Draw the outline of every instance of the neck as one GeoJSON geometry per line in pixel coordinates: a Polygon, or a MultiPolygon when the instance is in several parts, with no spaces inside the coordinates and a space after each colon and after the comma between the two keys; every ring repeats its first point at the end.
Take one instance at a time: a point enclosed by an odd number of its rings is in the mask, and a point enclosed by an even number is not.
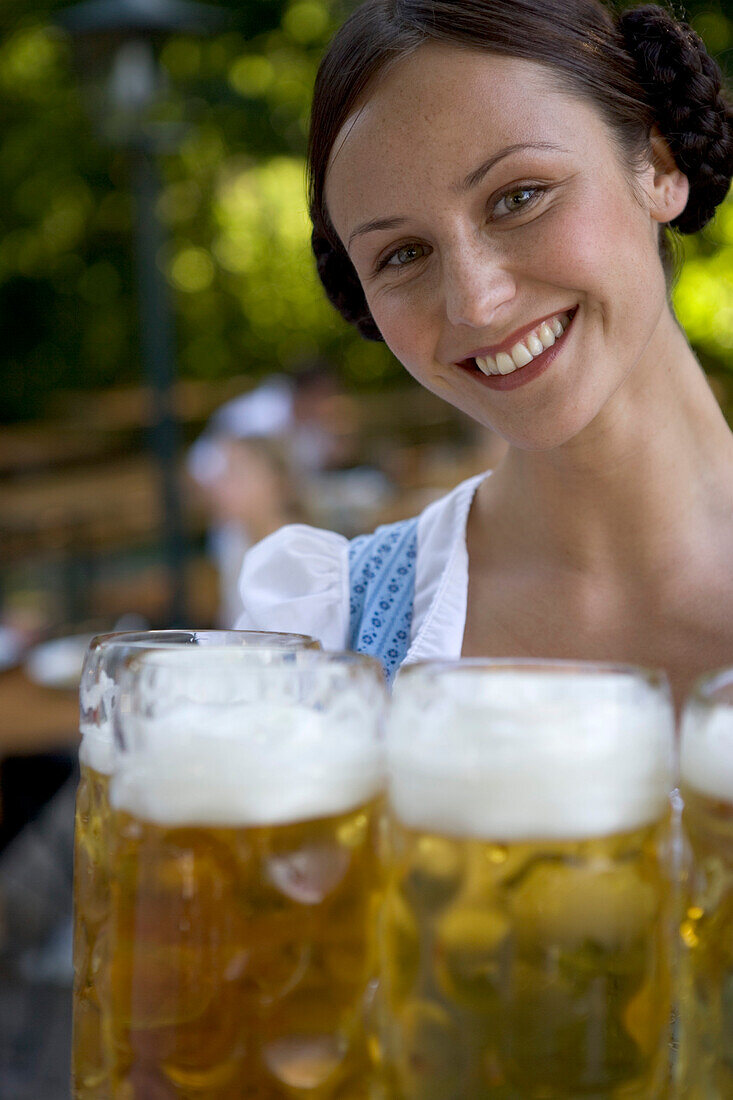
{"type": "Polygon", "coordinates": [[[540,452],[510,450],[502,466],[481,488],[493,514],[507,517],[503,532],[520,555],[542,554],[543,560],[587,571],[616,570],[639,575],[679,561],[706,537],[719,514],[733,515],[733,438],[705,378],[681,331],[672,323],[663,340],[656,341],[656,355],[646,355],[592,423],[576,437],[556,449],[540,452]]]}

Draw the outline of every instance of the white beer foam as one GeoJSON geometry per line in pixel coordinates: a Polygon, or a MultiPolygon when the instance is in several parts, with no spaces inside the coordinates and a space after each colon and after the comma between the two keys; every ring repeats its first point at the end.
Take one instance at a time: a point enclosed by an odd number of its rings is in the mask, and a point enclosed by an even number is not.
{"type": "Polygon", "coordinates": [[[658,819],[667,811],[672,783],[673,710],[668,700],[635,677],[507,672],[480,674],[443,672],[440,693],[422,691],[426,685],[407,679],[397,682],[387,736],[389,793],[393,810],[406,825],[436,832],[501,840],[554,838],[576,839],[627,831],[658,819]]]}
{"type": "Polygon", "coordinates": [[[681,781],[703,795],[733,803],[733,705],[706,706],[692,704],[683,717],[681,755],[681,781]]]}
{"type": "Polygon", "coordinates": [[[105,776],[111,775],[114,763],[114,744],[110,729],[98,729],[84,734],[79,749],[79,757],[80,763],[105,776]]]}
{"type": "Polygon", "coordinates": [[[133,731],[134,751],[118,754],[110,795],[112,804],[146,820],[168,825],[265,825],[290,823],[347,811],[373,798],[383,784],[382,755],[374,733],[375,717],[349,708],[349,714],[323,713],[305,706],[262,703],[243,704],[229,703],[221,707],[201,706],[186,700],[177,712],[169,711],[164,720],[139,722],[133,731]]]}
{"type": "Polygon", "coordinates": [[[80,762],[105,775],[110,775],[113,769],[115,752],[114,737],[114,713],[120,688],[118,680],[108,674],[102,664],[111,650],[114,656],[124,650],[129,656],[138,650],[142,653],[156,652],[156,664],[186,668],[187,684],[199,700],[222,699],[222,680],[230,680],[230,693],[237,693],[236,681],[226,672],[227,666],[241,668],[244,661],[253,668],[286,661],[290,664],[300,664],[312,659],[312,650],[289,650],[284,646],[269,648],[265,644],[239,647],[217,645],[203,636],[195,647],[159,640],[153,642],[145,640],[108,643],[107,647],[96,653],[95,676],[82,676],[80,687],[80,729],[82,740],[79,752],[80,762]],[[212,676],[210,655],[215,648],[217,652],[216,660],[224,666],[225,677],[212,676]],[[200,646],[207,646],[206,659],[201,669],[200,646]]]}
{"type": "Polygon", "coordinates": [[[88,677],[82,676],[80,688],[80,729],[82,740],[79,750],[79,758],[81,763],[104,775],[110,775],[113,767],[114,743],[112,718],[118,688],[114,679],[108,675],[104,669],[100,668],[95,678],[87,683],[88,677]],[[95,720],[84,719],[84,715],[95,715],[95,720]]]}

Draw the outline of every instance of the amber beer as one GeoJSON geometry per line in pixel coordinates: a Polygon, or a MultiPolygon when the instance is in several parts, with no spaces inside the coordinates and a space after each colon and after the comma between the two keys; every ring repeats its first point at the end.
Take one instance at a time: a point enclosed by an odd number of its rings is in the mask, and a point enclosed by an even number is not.
{"type": "Polygon", "coordinates": [[[688,852],[684,913],[680,929],[683,956],[680,1030],[679,1095],[687,1100],[726,1100],[733,1095],[733,668],[703,680],[689,701],[683,715],[681,757],[681,789],[684,805],[682,817],[688,852]]]}
{"type": "Polygon", "coordinates": [[[670,886],[664,855],[668,842],[673,716],[668,693],[658,677],[602,666],[467,662],[417,666],[398,677],[388,732],[388,798],[390,806],[390,864],[379,936],[386,1015],[383,1045],[390,1100],[581,1100],[656,1100],[669,1095],[670,945],[670,886]]]}
{"type": "Polygon", "coordinates": [[[80,780],[77,792],[75,820],[74,882],[74,963],[72,1059],[73,1095],[80,1100],[105,1100],[109,1093],[109,1067],[110,1041],[106,1008],[108,1000],[106,955],[109,914],[108,856],[109,850],[109,762],[105,742],[95,743],[92,737],[86,737],[80,749],[80,780]]]}
{"type": "Polygon", "coordinates": [[[72,1089],[75,1100],[110,1100],[111,1030],[108,951],[110,910],[109,861],[113,839],[109,801],[109,784],[114,760],[112,727],[120,673],[132,653],[150,648],[165,648],[181,646],[236,646],[256,650],[262,654],[295,651],[318,646],[312,639],[299,635],[225,631],[153,631],[145,632],[124,632],[98,636],[92,641],[86,655],[80,683],[80,778],[76,800],[74,868],[74,967],[72,1069],[72,1089]]]}
{"type": "Polygon", "coordinates": [[[112,716],[115,698],[114,652],[121,638],[146,636],[120,634],[96,637],[91,643],[86,655],[80,685],[80,723],[81,743],[79,751],[80,777],[76,799],[74,849],[74,966],[72,1064],[72,1093],[76,1100],[108,1100],[111,1085],[110,1076],[111,1045],[107,953],[109,930],[109,855],[111,839],[110,828],[109,783],[113,761],[112,716]]]}
{"type": "Polygon", "coordinates": [[[299,667],[243,668],[237,660],[216,664],[178,659],[207,655],[147,654],[133,672],[128,701],[120,704],[120,727],[127,751],[121,751],[111,789],[118,837],[113,878],[114,936],[112,978],[115,1052],[114,1096],[142,1100],[156,1097],[254,1098],[305,1097],[361,1100],[370,1095],[371,1070],[364,1020],[376,970],[370,942],[379,892],[379,872],[375,831],[382,770],[377,729],[384,696],[380,668],[365,658],[317,654],[299,667]]]}

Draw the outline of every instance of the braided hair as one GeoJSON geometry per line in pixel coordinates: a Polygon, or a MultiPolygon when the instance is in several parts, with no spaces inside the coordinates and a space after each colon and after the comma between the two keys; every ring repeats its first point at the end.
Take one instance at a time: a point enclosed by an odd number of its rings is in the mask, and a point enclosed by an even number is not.
{"type": "MultiPolygon", "coordinates": [[[[321,281],[333,306],[368,339],[381,340],[355,269],[330,220],[325,199],[325,183],[332,150],[344,122],[368,94],[372,82],[388,68],[430,40],[534,61],[555,72],[560,85],[594,104],[614,134],[631,168],[648,164],[651,128],[656,125],[689,183],[689,198],[685,209],[670,225],[684,235],[702,230],[726,196],[733,173],[733,109],[724,89],[721,72],[695,31],[662,6],[649,5],[626,11],[616,18],[602,0],[365,0],[339,30],[321,64],[314,89],[309,146],[309,203],[313,227],[312,245],[321,281]]],[[[670,278],[668,235],[660,235],[660,254],[670,278]]]]}
{"type": "Polygon", "coordinates": [[[688,24],[676,21],[666,10],[654,4],[625,12],[618,21],[629,53],[635,60],[639,83],[647,98],[660,131],[666,139],[677,166],[689,180],[690,194],[685,210],[670,224],[684,234],[696,233],[711,220],[717,206],[726,198],[733,171],[733,114],[723,95],[721,71],[709,55],[702,40],[688,24]]]}

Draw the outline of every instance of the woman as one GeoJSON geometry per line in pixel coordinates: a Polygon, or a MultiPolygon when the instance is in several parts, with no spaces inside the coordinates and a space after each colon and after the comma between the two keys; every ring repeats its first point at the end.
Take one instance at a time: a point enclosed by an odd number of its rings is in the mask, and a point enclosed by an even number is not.
{"type": "Polygon", "coordinates": [[[319,70],[312,112],[310,171],[313,242],[321,277],[333,304],[369,338],[383,339],[418,382],[503,436],[511,446],[496,472],[466,482],[416,520],[350,546],[338,535],[300,527],[283,529],[252,550],[242,572],[243,626],[316,633],[328,647],[350,643],[378,653],[392,670],[403,659],[489,655],[616,660],[666,668],[678,700],[701,670],[731,662],[733,647],[733,437],[669,304],[673,262],[667,228],[693,233],[707,223],[726,194],[733,170],[733,114],[720,89],[720,74],[695,33],[657,6],[614,17],[596,0],[367,0],[338,33],[319,70]]]}

